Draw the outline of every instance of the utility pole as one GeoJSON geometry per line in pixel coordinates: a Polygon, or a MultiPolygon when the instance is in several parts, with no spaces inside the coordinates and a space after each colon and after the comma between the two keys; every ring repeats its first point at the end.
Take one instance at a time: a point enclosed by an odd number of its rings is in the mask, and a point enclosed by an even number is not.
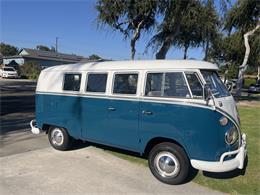
{"type": "Polygon", "coordinates": [[[56,37],[55,48],[56,53],[58,53],[58,37],[56,37]]]}

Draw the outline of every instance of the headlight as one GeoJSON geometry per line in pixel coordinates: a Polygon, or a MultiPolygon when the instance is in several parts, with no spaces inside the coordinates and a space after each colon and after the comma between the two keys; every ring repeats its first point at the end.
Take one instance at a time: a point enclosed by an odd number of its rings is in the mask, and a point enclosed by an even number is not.
{"type": "Polygon", "coordinates": [[[238,139],[238,131],[236,127],[234,126],[228,130],[225,135],[225,140],[228,145],[231,145],[235,143],[238,139]]]}

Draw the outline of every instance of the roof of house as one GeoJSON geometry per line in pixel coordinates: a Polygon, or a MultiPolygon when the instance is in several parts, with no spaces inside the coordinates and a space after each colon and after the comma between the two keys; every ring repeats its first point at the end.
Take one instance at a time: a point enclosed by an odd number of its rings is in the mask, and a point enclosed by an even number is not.
{"type": "Polygon", "coordinates": [[[5,58],[33,58],[46,60],[61,61],[74,62],[78,62],[85,58],[84,57],[75,55],[73,54],[69,54],[59,53],[52,51],[45,51],[34,49],[27,48],[23,48],[16,56],[12,56],[4,57],[5,58]]]}
{"type": "Polygon", "coordinates": [[[168,70],[175,69],[208,69],[217,70],[218,66],[214,64],[205,61],[195,60],[139,60],[135,61],[100,61],[84,63],[80,63],[64,65],[54,66],[46,69],[43,71],[84,71],[88,70],[93,71],[97,71],[102,70],[100,71],[117,70],[152,70],[160,70],[165,69],[163,70],[170,69],[168,70]]]}

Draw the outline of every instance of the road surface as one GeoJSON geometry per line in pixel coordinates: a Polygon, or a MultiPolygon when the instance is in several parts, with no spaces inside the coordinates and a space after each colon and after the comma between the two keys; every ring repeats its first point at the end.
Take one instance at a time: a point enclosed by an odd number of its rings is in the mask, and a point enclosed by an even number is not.
{"type": "Polygon", "coordinates": [[[34,117],[34,112],[35,92],[36,82],[29,81],[25,80],[3,79],[0,78],[1,102],[1,109],[0,136],[1,142],[0,157],[15,154],[31,151],[43,148],[49,147],[49,145],[46,136],[43,134],[36,136],[30,133],[30,128],[29,123],[34,117]]]}

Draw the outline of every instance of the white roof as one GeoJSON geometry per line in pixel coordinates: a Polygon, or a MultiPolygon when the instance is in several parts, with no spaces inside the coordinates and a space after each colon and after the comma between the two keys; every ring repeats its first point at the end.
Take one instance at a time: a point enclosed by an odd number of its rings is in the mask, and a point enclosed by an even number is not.
{"type": "Polygon", "coordinates": [[[139,60],[135,61],[108,61],[90,62],[82,63],[70,64],[54,66],[43,70],[44,72],[47,71],[87,71],[92,70],[90,71],[95,71],[102,70],[100,71],[115,70],[150,70],[173,69],[208,69],[217,70],[218,66],[214,64],[208,62],[197,60],[139,60]]]}

